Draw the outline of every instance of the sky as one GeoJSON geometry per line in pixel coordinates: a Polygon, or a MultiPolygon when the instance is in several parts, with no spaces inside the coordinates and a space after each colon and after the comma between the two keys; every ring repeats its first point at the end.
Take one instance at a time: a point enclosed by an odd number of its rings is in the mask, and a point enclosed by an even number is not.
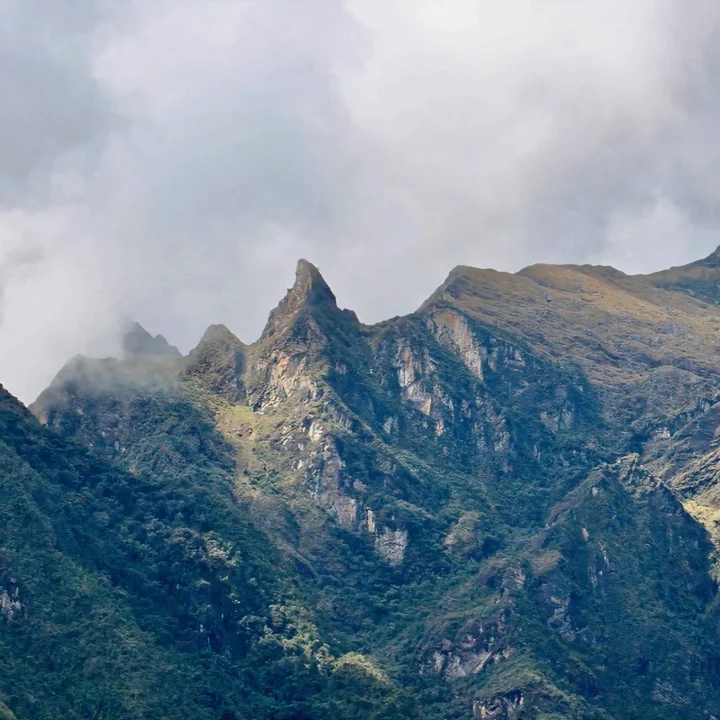
{"type": "Polygon", "coordinates": [[[720,3],[713,0],[288,0],[0,0],[0,382],[26,402],[32,401],[69,357],[79,352],[100,356],[116,351],[118,322],[131,317],[187,352],[210,323],[225,323],[246,343],[258,338],[269,312],[292,283],[296,260],[303,256],[317,265],[344,305],[368,323],[415,310],[457,264],[513,271],[537,262],[612,264],[627,272],[651,271],[705,257],[720,243],[720,3]]]}

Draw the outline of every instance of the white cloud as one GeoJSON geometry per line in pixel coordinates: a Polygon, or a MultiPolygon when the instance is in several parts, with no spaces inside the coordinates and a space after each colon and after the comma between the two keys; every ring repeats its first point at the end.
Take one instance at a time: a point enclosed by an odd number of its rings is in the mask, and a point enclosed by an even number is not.
{"type": "Polygon", "coordinates": [[[705,255],[717,244],[720,144],[715,137],[720,111],[716,53],[720,7],[709,0],[549,0],[541,5],[532,0],[349,0],[146,0],[123,3],[89,0],[40,12],[35,2],[14,0],[0,6],[0,90],[13,100],[0,108],[0,278],[3,289],[0,331],[0,380],[29,401],[71,353],[108,347],[107,327],[128,313],[187,351],[210,322],[223,322],[251,341],[290,281],[295,260],[304,255],[321,266],[340,299],[369,321],[414,309],[458,263],[514,269],[535,261],[612,261],[627,270],[652,270],[705,255]]]}
{"type": "Polygon", "coordinates": [[[588,259],[592,262],[620,267],[627,273],[640,273],[652,269],[667,269],[684,258],[693,258],[699,247],[709,248],[718,243],[717,230],[703,227],[697,223],[668,198],[658,197],[646,206],[618,211],[610,217],[606,230],[607,242],[601,253],[588,259]]]}

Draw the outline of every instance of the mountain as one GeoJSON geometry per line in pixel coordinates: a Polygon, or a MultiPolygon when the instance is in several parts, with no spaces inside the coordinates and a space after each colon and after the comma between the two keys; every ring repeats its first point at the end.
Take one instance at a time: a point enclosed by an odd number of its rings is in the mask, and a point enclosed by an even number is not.
{"type": "Polygon", "coordinates": [[[155,355],[160,356],[181,357],[180,351],[175,347],[170,345],[162,335],[151,336],[137,321],[129,324],[123,335],[123,352],[126,357],[132,356],[155,355]]]}
{"type": "Polygon", "coordinates": [[[299,261],[294,285],[272,313],[258,342],[246,346],[224,326],[211,326],[191,354],[134,350],[118,360],[74,357],[28,411],[4,392],[0,397],[0,440],[3,444],[0,521],[0,717],[33,718],[292,718],[543,719],[711,718],[720,716],[720,651],[717,550],[720,539],[718,323],[720,264],[716,253],[699,263],[641,277],[597,266],[531,266],[514,275],[459,266],[417,312],[368,327],[337,305],[333,292],[311,262],[299,261]]]}

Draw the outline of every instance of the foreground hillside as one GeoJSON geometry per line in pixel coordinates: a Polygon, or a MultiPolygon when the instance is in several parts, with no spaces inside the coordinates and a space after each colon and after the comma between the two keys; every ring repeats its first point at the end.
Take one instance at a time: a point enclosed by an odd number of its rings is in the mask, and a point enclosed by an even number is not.
{"type": "Polygon", "coordinates": [[[246,346],[225,327],[213,325],[188,357],[136,326],[129,335],[123,359],[73,358],[28,412],[5,393],[0,399],[0,644],[0,717],[31,718],[544,718],[709,718],[720,715],[720,642],[714,542],[720,540],[717,428],[720,424],[718,256],[652,276],[626,276],[608,267],[533,266],[515,275],[458,267],[417,313],[369,327],[341,308],[316,268],[301,260],[293,287],[272,314],[259,341],[246,346]]]}

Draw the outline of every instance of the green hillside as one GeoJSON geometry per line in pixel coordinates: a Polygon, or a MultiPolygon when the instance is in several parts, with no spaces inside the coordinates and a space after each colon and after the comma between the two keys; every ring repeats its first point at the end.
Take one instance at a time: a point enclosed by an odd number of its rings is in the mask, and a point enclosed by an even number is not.
{"type": "Polygon", "coordinates": [[[73,358],[29,411],[3,391],[0,410],[0,718],[231,718],[603,719],[705,719],[720,715],[720,641],[715,559],[720,513],[715,457],[720,377],[716,371],[720,314],[711,293],[689,292],[685,277],[718,283],[713,262],[661,276],[631,277],[603,267],[535,266],[515,275],[459,267],[417,313],[368,327],[338,305],[316,267],[301,260],[294,286],[272,314],[260,340],[247,346],[222,326],[213,326],[187,358],[135,325],[123,359],[73,358]]]}

